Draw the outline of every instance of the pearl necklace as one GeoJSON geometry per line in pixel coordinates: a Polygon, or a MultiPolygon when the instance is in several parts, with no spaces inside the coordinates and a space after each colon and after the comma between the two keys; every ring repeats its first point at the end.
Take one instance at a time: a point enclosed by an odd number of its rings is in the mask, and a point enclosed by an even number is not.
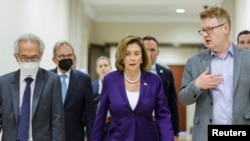
{"type": "Polygon", "coordinates": [[[130,80],[125,73],[124,71],[125,80],[130,83],[132,84],[138,82],[140,80],[141,72],[141,70],[136,80],[130,80]]]}

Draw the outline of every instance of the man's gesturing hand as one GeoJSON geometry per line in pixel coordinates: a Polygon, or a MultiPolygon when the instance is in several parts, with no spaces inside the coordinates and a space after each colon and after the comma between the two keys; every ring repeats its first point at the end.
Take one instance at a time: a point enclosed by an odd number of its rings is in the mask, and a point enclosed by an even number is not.
{"type": "Polygon", "coordinates": [[[223,79],[222,74],[209,74],[209,68],[207,67],[205,71],[195,80],[195,85],[200,89],[206,89],[215,88],[219,86],[223,81],[223,79]]]}

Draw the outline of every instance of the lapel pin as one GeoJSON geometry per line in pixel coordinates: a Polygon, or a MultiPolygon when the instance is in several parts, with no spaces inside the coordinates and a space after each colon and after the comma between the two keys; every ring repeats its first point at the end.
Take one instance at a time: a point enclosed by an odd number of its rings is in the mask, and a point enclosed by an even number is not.
{"type": "Polygon", "coordinates": [[[163,73],[163,70],[161,68],[160,73],[163,73]]]}
{"type": "Polygon", "coordinates": [[[144,85],[147,86],[147,83],[145,81],[144,85]]]}

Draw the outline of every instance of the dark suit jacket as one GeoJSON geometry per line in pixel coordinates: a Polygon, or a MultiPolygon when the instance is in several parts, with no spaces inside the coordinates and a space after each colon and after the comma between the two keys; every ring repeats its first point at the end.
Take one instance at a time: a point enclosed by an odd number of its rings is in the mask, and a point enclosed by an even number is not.
{"type": "MultiPolygon", "coordinates": [[[[84,127],[86,123],[86,128],[88,137],[90,136],[92,129],[95,116],[93,97],[91,82],[89,75],[74,69],[71,69],[68,88],[64,104],[65,125],[66,137],[66,141],[83,141],[84,137],[84,127]]],[[[57,69],[53,69],[52,71],[56,73],[57,73],[57,69]]]]}
{"type": "Polygon", "coordinates": [[[178,135],[179,131],[179,117],[178,110],[177,97],[175,87],[174,78],[172,72],[172,71],[156,63],[156,71],[157,73],[160,77],[163,83],[163,85],[166,97],[167,97],[169,108],[171,112],[171,118],[174,134],[174,135],[178,135]]]}
{"type": "Polygon", "coordinates": [[[0,106],[0,133],[2,129],[2,106],[0,106]]]}
{"type": "MultiPolygon", "coordinates": [[[[64,119],[64,115],[62,102],[61,87],[60,78],[55,74],[40,68],[37,74],[36,78],[33,98],[32,113],[32,123],[33,141],[65,141],[64,119]]],[[[3,120],[2,126],[3,132],[2,141],[15,141],[16,139],[18,123],[19,111],[19,89],[20,70],[4,75],[0,77],[0,105],[2,105],[2,122],[3,120]]]]}
{"type": "Polygon", "coordinates": [[[100,99],[100,94],[98,93],[99,89],[99,79],[92,82],[92,87],[94,99],[95,107],[95,112],[97,110],[100,99]]]}
{"type": "MultiPolygon", "coordinates": [[[[193,121],[192,137],[192,141],[207,141],[208,133],[208,125],[213,123],[213,99],[212,94],[210,89],[204,90],[197,92],[196,90],[195,81],[199,75],[205,71],[207,67],[211,68],[211,52],[206,49],[191,57],[188,60],[185,67],[182,80],[182,85],[180,89],[179,96],[181,102],[185,105],[195,104],[195,111],[193,121]]],[[[233,124],[237,124],[250,125],[250,74],[249,76],[250,68],[250,51],[236,46],[232,43],[233,57],[233,103],[232,112],[233,118],[232,120],[233,124]]]]}
{"type": "Polygon", "coordinates": [[[107,140],[110,141],[157,141],[158,135],[160,135],[162,141],[173,141],[173,134],[171,120],[171,115],[164,92],[162,83],[159,77],[153,73],[149,72],[142,71],[141,75],[140,88],[140,94],[137,105],[134,110],[132,110],[127,97],[125,87],[123,71],[114,71],[107,74],[104,78],[102,91],[101,96],[100,105],[98,109],[96,118],[91,138],[91,141],[100,141],[104,138],[105,121],[108,110],[109,110],[112,118],[109,126],[107,140]],[[155,123],[152,119],[152,112],[154,111],[157,118],[157,124],[159,127],[160,134],[157,133],[157,129],[155,123]]]}

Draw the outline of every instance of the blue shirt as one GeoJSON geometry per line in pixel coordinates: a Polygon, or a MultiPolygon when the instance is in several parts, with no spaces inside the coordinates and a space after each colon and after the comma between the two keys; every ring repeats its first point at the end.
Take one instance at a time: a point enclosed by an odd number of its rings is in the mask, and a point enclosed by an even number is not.
{"type": "Polygon", "coordinates": [[[213,52],[211,52],[211,74],[221,74],[224,80],[220,85],[216,88],[211,89],[212,93],[213,103],[213,124],[232,124],[232,116],[233,96],[233,55],[232,44],[231,44],[229,49],[224,57],[225,58],[222,58],[218,56],[213,52]]]}

